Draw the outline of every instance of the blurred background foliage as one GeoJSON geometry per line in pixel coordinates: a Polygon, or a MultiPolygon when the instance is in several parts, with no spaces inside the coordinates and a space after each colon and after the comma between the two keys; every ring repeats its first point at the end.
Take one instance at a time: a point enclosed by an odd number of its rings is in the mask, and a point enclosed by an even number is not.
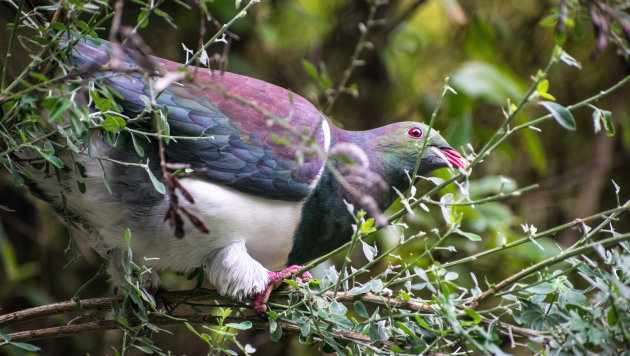
{"type": "MultiPolygon", "coordinates": [[[[469,142],[475,149],[488,140],[504,119],[500,109],[521,98],[537,70],[546,64],[557,39],[553,19],[560,1],[527,0],[468,2],[453,0],[398,0],[380,6],[375,18],[383,20],[370,31],[359,65],[350,77],[349,84],[356,84],[356,95],[342,94],[327,115],[347,129],[367,129],[402,120],[428,121],[446,76],[458,95],[448,95],[442,105],[436,127],[458,151],[469,142]]],[[[596,103],[597,107],[612,111],[616,135],[609,137],[604,132],[594,133],[591,108],[574,112],[578,130],[570,133],[551,121],[541,124],[541,132],[525,131],[504,144],[473,171],[469,188],[472,198],[537,183],[540,187],[517,198],[464,209],[464,228],[484,237],[480,243],[461,239],[450,242],[458,251],[441,250],[442,262],[485,250],[524,235],[519,224],[533,224],[541,230],[617,206],[611,178],[625,190],[630,189],[630,88],[624,87],[596,103]]],[[[369,16],[369,3],[362,0],[263,0],[230,29],[238,38],[231,41],[226,70],[255,77],[290,89],[325,109],[325,87],[338,85],[360,35],[359,24],[369,16]],[[311,62],[320,74],[316,81],[304,70],[303,61],[311,62]]],[[[0,203],[16,211],[0,211],[0,306],[3,313],[69,298],[101,268],[102,260],[76,235],[81,258],[66,252],[69,235],[64,223],[46,205],[30,196],[26,189],[15,189],[10,176],[4,171],[0,177],[0,203]]],[[[612,85],[629,73],[623,48],[610,45],[596,56],[596,34],[587,13],[572,11],[563,48],[581,63],[582,69],[558,65],[550,72],[548,92],[565,107],[612,85]]],[[[176,29],[160,17],[151,17],[147,26],[138,32],[157,56],[181,62],[186,59],[182,44],[191,49],[198,48],[200,19],[194,3],[190,11],[172,1],[160,7],[172,16],[176,29]]],[[[552,238],[539,240],[541,246],[528,244],[457,267],[463,285],[472,271],[482,280],[498,281],[576,241],[577,231],[567,230],[552,238]]],[[[119,345],[120,333],[113,331],[37,343],[49,354],[108,353],[109,345],[119,345]]],[[[238,339],[253,346],[263,355],[319,354],[317,347],[301,345],[291,336],[284,336],[279,343],[272,343],[265,332],[249,330],[238,339]]],[[[177,337],[165,337],[156,343],[179,354],[207,353],[206,346],[182,330],[177,337]]],[[[408,221],[412,231],[444,227],[437,208],[408,221]]],[[[236,14],[234,1],[208,1],[207,5],[218,23],[224,23],[236,14]]],[[[91,297],[112,294],[106,276],[102,275],[79,295],[91,297]]],[[[123,24],[135,24],[140,9],[134,2],[125,2],[123,24]]],[[[191,288],[184,278],[167,273],[162,280],[172,289],[191,288]]],[[[545,110],[530,104],[517,120],[543,115],[545,110]]],[[[376,238],[380,250],[394,244],[385,230],[376,238]]],[[[404,258],[414,251],[424,249],[425,241],[407,246],[399,255],[404,258]]],[[[352,262],[360,265],[366,261],[358,248],[352,262]]],[[[0,348],[0,354],[23,354],[17,348],[0,348]]],[[[225,48],[217,43],[209,51],[221,56],[225,48]]],[[[630,221],[620,221],[617,230],[629,231],[630,221]]],[[[419,190],[431,189],[433,183],[421,182],[419,190]]],[[[107,38],[107,23],[99,35],[107,38]]],[[[217,29],[211,22],[207,34],[217,29]]],[[[447,177],[446,171],[437,171],[438,176],[447,177]]],[[[443,192],[455,192],[453,186],[443,192]]]]}

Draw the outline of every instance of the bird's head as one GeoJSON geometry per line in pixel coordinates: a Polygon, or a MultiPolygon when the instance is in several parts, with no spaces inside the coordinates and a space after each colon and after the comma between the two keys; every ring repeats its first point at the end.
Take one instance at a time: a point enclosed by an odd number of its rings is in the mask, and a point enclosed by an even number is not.
{"type": "Polygon", "coordinates": [[[450,146],[437,130],[433,129],[429,130],[429,126],[425,124],[416,122],[399,122],[369,131],[370,142],[364,143],[364,147],[372,153],[367,155],[372,157],[371,168],[381,174],[390,185],[402,190],[407,189],[410,181],[405,173],[405,169],[413,174],[419,154],[426,142],[426,146],[422,154],[418,170],[418,175],[426,175],[439,168],[450,167],[462,169],[468,167],[468,161],[450,146]]]}

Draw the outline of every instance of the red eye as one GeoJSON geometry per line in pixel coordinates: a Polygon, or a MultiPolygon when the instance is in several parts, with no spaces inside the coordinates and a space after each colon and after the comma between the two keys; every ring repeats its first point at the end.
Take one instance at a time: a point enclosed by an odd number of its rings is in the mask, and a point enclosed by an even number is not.
{"type": "Polygon", "coordinates": [[[408,134],[410,137],[415,138],[420,138],[423,136],[423,132],[420,128],[416,127],[413,127],[409,129],[408,134]]]}

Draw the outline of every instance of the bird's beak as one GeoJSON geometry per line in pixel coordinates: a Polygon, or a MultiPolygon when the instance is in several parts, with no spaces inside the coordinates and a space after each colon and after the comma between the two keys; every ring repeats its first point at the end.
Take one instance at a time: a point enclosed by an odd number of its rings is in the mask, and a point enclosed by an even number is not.
{"type": "Polygon", "coordinates": [[[456,151],[451,148],[440,148],[441,153],[443,153],[445,157],[449,164],[460,169],[465,169],[469,164],[468,160],[463,157],[456,151]]]}

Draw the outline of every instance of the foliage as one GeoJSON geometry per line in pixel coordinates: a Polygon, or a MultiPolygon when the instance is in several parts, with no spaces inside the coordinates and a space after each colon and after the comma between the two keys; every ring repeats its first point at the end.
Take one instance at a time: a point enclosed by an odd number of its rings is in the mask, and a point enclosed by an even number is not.
{"type": "MultiPolygon", "coordinates": [[[[616,77],[609,87],[596,87],[595,94],[568,106],[554,84],[583,67],[565,48],[571,45],[567,27],[578,33],[583,21],[595,23],[596,54],[604,50],[603,40],[617,43],[623,56],[627,54],[625,11],[616,1],[595,1],[585,7],[578,1],[561,2],[540,25],[554,25],[554,39],[545,45],[547,63],[537,63],[528,86],[523,84],[528,73],[495,63],[492,36],[479,18],[472,19],[478,37],[467,39],[466,52],[452,76],[438,88],[433,84],[432,104],[410,110],[429,113],[431,127],[447,124],[440,119],[447,113],[460,118],[449,125],[449,141],[463,148],[472,165],[464,171],[449,169],[405,192],[387,217],[391,227],[379,232],[373,219],[357,207],[347,206],[355,218],[354,235],[348,244],[304,266],[311,269],[338,254],[341,267],[320,268],[319,279],[303,284],[288,280],[286,289],[272,295],[267,321],[249,313],[246,305],[236,301],[227,301],[199,287],[181,298],[165,292],[155,297],[147,291],[142,277],[146,267],[133,264],[131,248],[122,260],[130,286],[122,298],[112,298],[107,316],[94,315],[92,302],[76,297],[74,302],[82,330],[119,329],[124,331],[114,354],[127,354],[133,349],[148,353],[169,354],[150,336],[169,337],[164,325],[180,324],[204,343],[209,354],[253,353],[253,346],[238,341],[240,330],[268,328],[270,340],[279,341],[284,334],[294,334],[302,344],[317,344],[322,351],[343,354],[372,354],[465,353],[504,354],[528,347],[535,353],[574,354],[595,353],[616,355],[630,348],[630,251],[628,227],[620,217],[630,209],[630,202],[624,202],[620,187],[613,182],[611,205],[564,224],[546,219],[544,232],[517,216],[502,203],[537,189],[537,183],[520,188],[500,170],[484,176],[483,163],[501,162],[501,156],[516,156],[507,140],[518,135],[534,170],[541,176],[551,164],[545,154],[539,126],[554,121],[567,137],[582,124],[575,112],[588,107],[594,130],[616,135],[611,111],[600,105],[630,80],[616,77]],[[472,117],[489,108],[504,115],[500,121],[472,125],[472,117]],[[576,229],[576,240],[555,245],[548,238],[568,229],[576,229]],[[490,275],[473,265],[485,259],[506,269],[490,275]],[[530,249],[524,262],[515,266],[506,256],[518,256],[524,244],[530,249]],[[160,309],[175,300],[173,315],[160,309]],[[102,321],[94,326],[88,318],[102,321]]],[[[144,168],[158,193],[166,194],[165,177],[156,176],[145,157],[145,145],[153,139],[200,139],[168,136],[167,111],[152,106],[160,87],[172,83],[172,73],[163,73],[152,82],[156,93],[145,99],[146,109],[139,117],[126,117],[116,101],[117,94],[106,87],[96,71],[116,72],[115,63],[92,72],[76,72],[65,60],[72,43],[59,46],[66,34],[73,38],[96,37],[108,20],[111,38],[139,39],[138,33],[158,20],[177,26],[164,1],[141,2],[132,28],[120,27],[125,18],[106,3],[65,1],[38,10],[54,12],[53,20],[41,26],[32,14],[16,19],[10,32],[9,48],[26,47],[29,61],[18,73],[9,73],[10,58],[4,58],[1,87],[0,162],[18,188],[25,184],[19,152],[35,152],[26,162],[54,174],[57,169],[73,169],[78,186],[85,190],[81,164],[65,167],[60,157],[66,149],[76,153],[90,152],[90,133],[99,131],[113,146],[132,141],[140,163],[120,162],[104,156],[94,159],[144,168]],[[142,131],[129,123],[150,120],[153,130],[142,131]],[[86,90],[90,107],[82,100],[86,90]]],[[[251,26],[281,53],[305,44],[283,34],[295,24],[316,28],[307,34],[314,40],[332,32],[316,2],[302,4],[317,16],[296,19],[296,4],[288,2],[278,9],[256,1],[224,5],[201,1],[195,11],[202,12],[199,38],[204,38],[206,22],[215,12],[228,19],[208,41],[200,41],[195,52],[186,54],[185,65],[222,66],[239,26],[251,26]],[[250,24],[271,10],[295,15],[289,18],[274,17],[274,24],[250,24]],[[224,54],[212,57],[212,50],[224,54]]],[[[366,50],[375,45],[367,40],[388,24],[378,14],[390,4],[371,0],[357,30],[357,43],[345,57],[338,81],[325,61],[299,59],[297,76],[307,83],[304,94],[338,119],[346,109],[337,109],[343,100],[359,99],[374,89],[352,80],[366,63],[366,50]]],[[[399,82],[382,100],[391,103],[404,90],[415,94],[419,89],[412,66],[421,47],[434,46],[429,36],[441,30],[440,24],[429,23],[425,32],[414,33],[414,18],[391,33],[391,43],[382,51],[384,68],[399,82]]],[[[0,230],[0,242],[6,279],[19,283],[33,274],[32,265],[18,265],[11,245],[0,230]]],[[[0,347],[37,351],[31,334],[2,330],[0,347]]],[[[150,63],[136,70],[151,79],[150,63]]],[[[12,326],[11,321],[0,316],[0,327],[12,326]]],[[[465,11],[456,2],[446,2],[456,7],[450,12],[465,11]]],[[[67,309],[52,309],[55,315],[67,313],[67,309]]],[[[133,245],[133,232],[127,232],[128,243],[133,245]]],[[[193,280],[203,276],[199,272],[188,277],[193,280]]],[[[9,2],[20,9],[23,1],[9,2]]],[[[436,73],[426,75],[436,83],[436,73]]],[[[623,134],[629,126],[620,122],[623,134]]],[[[281,125],[281,118],[268,116],[281,125]]]]}

